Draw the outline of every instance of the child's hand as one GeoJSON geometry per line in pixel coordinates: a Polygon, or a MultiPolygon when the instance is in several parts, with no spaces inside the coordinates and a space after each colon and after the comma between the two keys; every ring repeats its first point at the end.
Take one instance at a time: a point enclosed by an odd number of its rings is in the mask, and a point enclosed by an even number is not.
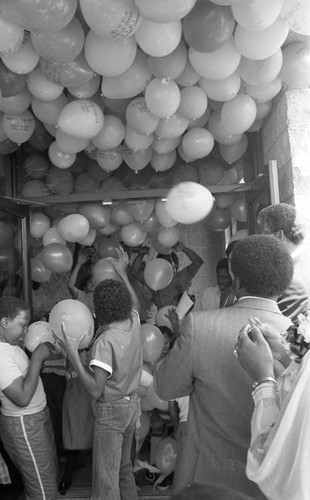
{"type": "Polygon", "coordinates": [[[39,344],[33,352],[31,358],[37,359],[42,362],[52,357],[56,350],[54,345],[49,342],[46,342],[39,344]]]}
{"type": "Polygon", "coordinates": [[[68,355],[76,353],[78,353],[78,350],[81,343],[85,337],[87,333],[88,332],[84,332],[78,337],[73,337],[67,334],[65,327],[65,325],[62,321],[61,326],[61,330],[62,338],[58,337],[52,329],[54,339],[62,348],[68,355]]]}
{"type": "Polygon", "coordinates": [[[117,272],[119,274],[122,276],[126,272],[129,261],[128,254],[122,249],[115,249],[115,250],[117,254],[117,258],[109,257],[105,260],[108,260],[112,264],[114,268],[117,272]]]}

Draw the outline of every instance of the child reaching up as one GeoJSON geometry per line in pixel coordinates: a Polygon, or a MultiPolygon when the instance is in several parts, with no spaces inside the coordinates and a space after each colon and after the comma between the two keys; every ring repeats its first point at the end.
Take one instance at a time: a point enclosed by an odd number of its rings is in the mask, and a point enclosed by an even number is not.
{"type": "Polygon", "coordinates": [[[33,499],[55,500],[57,492],[57,461],[51,421],[46,406],[46,397],[40,375],[43,362],[50,357],[54,350],[54,346],[49,343],[42,343],[34,350],[29,360],[21,345],[23,337],[26,333],[30,318],[30,312],[27,304],[23,301],[14,297],[0,298],[0,397],[1,403],[0,426],[1,439],[8,454],[20,472],[25,488],[26,498],[33,499]]]}
{"type": "Polygon", "coordinates": [[[140,410],[137,393],[143,366],[141,337],[137,298],[126,274],[128,260],[123,252],[118,252],[118,259],[109,258],[117,272],[119,280],[109,279],[101,281],[96,287],[93,298],[96,317],[99,324],[95,340],[92,346],[89,366],[92,374],[84,367],[79,357],[78,348],[83,335],[78,340],[67,336],[63,325],[63,334],[64,340],[61,344],[68,354],[76,372],[88,393],[96,400],[95,409],[95,426],[93,444],[93,469],[92,496],[93,500],[112,500],[119,498],[134,500],[138,499],[131,461],[131,446],[140,410]]]}
{"type": "Polygon", "coordinates": [[[84,277],[81,289],[76,286],[77,277],[83,265],[85,265],[91,258],[89,251],[82,247],[79,251],[76,264],[73,269],[70,277],[68,283],[68,287],[70,291],[73,298],[78,300],[82,302],[94,313],[93,300],[93,294],[95,287],[95,285],[90,272],[84,277]]]}

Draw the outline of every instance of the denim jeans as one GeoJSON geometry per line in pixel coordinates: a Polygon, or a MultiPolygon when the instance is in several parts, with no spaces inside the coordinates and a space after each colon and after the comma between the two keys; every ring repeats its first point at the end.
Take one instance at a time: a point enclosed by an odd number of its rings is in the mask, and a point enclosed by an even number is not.
{"type": "Polygon", "coordinates": [[[137,491],[133,473],[133,469],[131,459],[131,448],[137,420],[139,415],[139,400],[137,395],[133,394],[129,400],[123,399],[108,403],[102,403],[96,402],[95,414],[96,416],[93,446],[93,467],[92,490],[92,500],[138,500],[137,491]]]}

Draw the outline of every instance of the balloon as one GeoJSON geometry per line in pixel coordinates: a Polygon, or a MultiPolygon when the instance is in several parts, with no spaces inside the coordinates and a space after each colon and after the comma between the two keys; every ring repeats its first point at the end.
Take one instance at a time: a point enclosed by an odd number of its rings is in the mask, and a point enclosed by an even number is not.
{"type": "Polygon", "coordinates": [[[225,161],[229,164],[231,164],[239,160],[243,155],[247,149],[248,143],[247,137],[244,133],[241,140],[239,143],[231,145],[225,145],[221,144],[220,143],[219,148],[221,155],[225,161]]]}
{"type": "Polygon", "coordinates": [[[49,33],[45,31],[31,31],[31,40],[34,47],[38,54],[48,60],[54,62],[67,63],[75,59],[82,51],[84,44],[84,31],[78,19],[74,17],[68,25],[67,25],[61,30],[54,33],[49,33]]]}
{"type": "Polygon", "coordinates": [[[206,225],[209,229],[217,231],[221,231],[229,227],[231,220],[230,212],[229,209],[221,209],[217,207],[213,207],[213,209],[210,213],[206,220],[206,225]]]}
{"type": "Polygon", "coordinates": [[[221,144],[229,145],[238,143],[242,139],[242,134],[234,134],[228,133],[224,127],[223,122],[222,124],[220,113],[212,112],[209,119],[208,124],[208,129],[212,134],[215,140],[221,144]]]}
{"type": "Polygon", "coordinates": [[[56,84],[47,79],[41,72],[39,68],[35,68],[34,70],[30,72],[27,76],[27,86],[31,94],[36,98],[42,101],[53,101],[61,96],[63,92],[63,87],[56,84]]]}
{"type": "Polygon", "coordinates": [[[2,97],[0,104],[0,109],[5,113],[14,115],[18,115],[23,113],[26,111],[30,104],[31,97],[29,92],[25,87],[20,93],[13,96],[7,97],[2,97]]]}
{"type": "Polygon", "coordinates": [[[111,212],[110,207],[104,206],[100,203],[82,203],[79,208],[78,212],[82,215],[88,220],[90,228],[99,229],[105,226],[110,222],[111,216],[111,212]]]}
{"type": "Polygon", "coordinates": [[[284,0],[283,5],[280,16],[287,24],[291,30],[299,34],[309,36],[310,34],[310,15],[309,4],[307,0],[298,1],[296,0],[284,0]]]}
{"type": "Polygon", "coordinates": [[[119,0],[116,2],[113,0],[92,0],[90,3],[89,0],[80,0],[80,8],[85,19],[90,28],[98,35],[105,38],[116,39],[114,40],[128,38],[134,34],[139,24],[140,18],[139,11],[132,0],[119,0]]]}
{"type": "Polygon", "coordinates": [[[190,86],[192,87],[187,87],[181,90],[181,97],[180,104],[177,112],[189,119],[196,119],[202,116],[205,112],[207,108],[208,102],[207,97],[205,93],[200,87],[196,86],[190,86]]]}
{"type": "Polygon", "coordinates": [[[238,93],[241,85],[241,80],[238,71],[226,78],[222,80],[217,80],[207,79],[203,77],[199,80],[199,85],[202,90],[206,93],[207,97],[216,101],[228,101],[235,97],[238,93]]]}
{"type": "Polygon", "coordinates": [[[152,213],[146,220],[142,221],[141,225],[143,230],[144,231],[148,233],[154,233],[158,231],[160,227],[160,224],[155,214],[156,213],[152,213]]]}
{"type": "Polygon", "coordinates": [[[180,91],[177,84],[173,80],[165,79],[159,79],[155,78],[147,85],[145,93],[145,100],[148,107],[153,114],[161,118],[165,118],[173,115],[176,111],[180,103],[180,91]]]}
{"type": "Polygon", "coordinates": [[[49,32],[56,32],[61,30],[70,22],[74,15],[77,7],[77,0],[63,0],[59,1],[51,0],[38,0],[34,1],[30,0],[18,0],[14,1],[10,0],[3,0],[1,3],[1,15],[6,18],[22,26],[29,31],[38,30],[49,32]]]}
{"type": "Polygon", "coordinates": [[[41,283],[45,283],[49,281],[51,276],[51,270],[47,269],[43,263],[41,258],[40,255],[35,256],[37,257],[32,258],[30,263],[31,265],[31,279],[36,282],[41,283]]]}
{"type": "Polygon", "coordinates": [[[104,258],[111,257],[116,258],[118,257],[118,253],[121,249],[119,242],[116,239],[112,238],[103,238],[105,239],[101,240],[98,246],[98,254],[100,258],[104,258]]]}
{"type": "Polygon", "coordinates": [[[234,202],[236,200],[237,194],[235,193],[220,193],[222,194],[217,194],[213,197],[215,197],[215,203],[218,208],[222,209],[230,207],[234,202]]]}
{"type": "Polygon", "coordinates": [[[211,133],[206,129],[201,127],[197,127],[191,129],[184,134],[182,141],[182,147],[186,155],[194,160],[198,159],[203,158],[210,154],[214,146],[214,139],[211,133]]]}
{"type": "MultiPolygon", "coordinates": [[[[138,97],[130,101],[126,109],[126,120],[129,126],[136,132],[140,134],[151,134],[155,130],[157,126],[159,121],[159,117],[155,116],[148,108],[144,97],[138,97]]],[[[105,116],[105,120],[108,118],[105,116]]]]}
{"type": "Polygon", "coordinates": [[[264,118],[268,115],[272,108],[272,104],[273,104],[272,100],[261,103],[256,103],[257,112],[256,115],[256,120],[259,120],[264,118]]]}
{"type": "Polygon", "coordinates": [[[260,31],[264,30],[273,24],[279,16],[282,8],[283,0],[275,0],[271,3],[267,0],[254,1],[242,0],[232,3],[232,12],[237,22],[245,29],[251,31],[260,31]]]}
{"type": "Polygon", "coordinates": [[[170,248],[174,246],[179,240],[179,232],[177,228],[173,227],[173,228],[166,229],[164,228],[159,231],[157,237],[158,238],[158,242],[163,246],[170,248]]]}
{"type": "Polygon", "coordinates": [[[76,154],[74,153],[63,153],[59,148],[56,141],[55,141],[50,144],[50,145],[48,149],[48,155],[53,165],[57,166],[56,167],[65,169],[70,167],[74,162],[76,158],[76,154]]]}
{"type": "Polygon", "coordinates": [[[246,131],[253,123],[256,117],[256,105],[254,101],[250,96],[243,94],[239,94],[229,101],[225,102],[222,108],[221,115],[221,120],[224,127],[229,133],[242,133],[246,131]]]}
{"type": "Polygon", "coordinates": [[[143,92],[152,78],[152,74],[148,68],[147,69],[146,60],[147,56],[141,50],[137,50],[136,58],[128,70],[121,74],[115,77],[103,77],[101,86],[102,94],[106,97],[112,99],[122,99],[134,97],[143,92]]]}
{"type": "Polygon", "coordinates": [[[212,52],[216,50],[222,45],[231,37],[234,27],[235,22],[232,14],[230,8],[215,5],[209,2],[204,2],[198,1],[190,12],[183,21],[183,33],[186,40],[190,47],[200,52],[212,52]]]}
{"type": "Polygon", "coordinates": [[[93,265],[92,270],[92,274],[93,280],[95,285],[99,284],[102,280],[109,279],[120,280],[120,278],[112,263],[107,260],[106,258],[101,258],[103,259],[100,259],[93,265]]]}
{"type": "MultiPolygon", "coordinates": [[[[62,109],[66,106],[67,102],[67,98],[63,92],[60,96],[53,100],[45,101],[32,97],[31,101],[31,105],[34,115],[46,125],[56,126],[59,115],[62,109]]],[[[55,133],[50,135],[56,135],[56,130],[55,133]]],[[[51,133],[51,129],[47,130],[51,133]]]]}
{"type": "Polygon", "coordinates": [[[156,216],[160,224],[165,228],[169,228],[174,227],[177,223],[177,222],[168,212],[166,208],[166,201],[160,200],[160,199],[156,201],[155,210],[156,216]]]}
{"type": "Polygon", "coordinates": [[[20,194],[24,197],[35,197],[46,196],[49,194],[48,189],[46,185],[43,181],[35,179],[25,183],[22,188],[22,193],[20,194]]]}
{"type": "Polygon", "coordinates": [[[40,58],[39,66],[43,74],[47,79],[56,84],[63,87],[75,86],[80,86],[93,78],[94,74],[93,70],[89,66],[86,60],[83,51],[78,57],[71,61],[66,63],[51,62],[44,58],[40,58]]]}
{"type": "Polygon", "coordinates": [[[103,150],[111,150],[115,148],[120,145],[123,140],[125,136],[125,127],[122,121],[117,117],[113,115],[105,114],[104,117],[104,122],[103,126],[101,130],[97,135],[92,138],[92,141],[96,148],[103,150]]]}
{"type": "Polygon", "coordinates": [[[75,184],[74,188],[77,193],[91,193],[98,192],[99,190],[100,185],[99,181],[96,180],[91,177],[88,173],[84,172],[83,172],[76,177],[75,184]]]}
{"type": "Polygon", "coordinates": [[[225,174],[223,178],[219,183],[220,184],[225,184],[223,185],[232,184],[236,182],[237,182],[238,173],[235,167],[232,167],[227,170],[226,170],[225,174]]]}
{"type": "Polygon", "coordinates": [[[75,299],[68,299],[58,302],[52,309],[49,318],[49,323],[50,327],[55,333],[56,337],[63,339],[62,330],[62,322],[64,325],[66,333],[69,337],[80,338],[84,333],[86,334],[79,344],[79,349],[83,349],[89,346],[93,337],[94,331],[94,320],[91,312],[85,304],[75,299]]]}
{"type": "Polygon", "coordinates": [[[240,63],[238,70],[242,80],[248,84],[257,86],[262,85],[269,83],[275,79],[278,75],[282,66],[283,60],[283,54],[281,49],[279,49],[269,57],[258,61],[249,59],[242,57],[240,63]]]}
{"type": "Polygon", "coordinates": [[[24,345],[29,352],[33,352],[40,343],[48,342],[54,345],[56,344],[56,341],[54,340],[53,333],[48,322],[44,321],[37,321],[29,325],[23,341],[24,345]]]}
{"type": "Polygon", "coordinates": [[[49,227],[45,232],[43,236],[43,246],[46,246],[53,243],[59,243],[65,245],[66,243],[65,239],[60,235],[56,227],[49,227]]]}
{"type": "Polygon", "coordinates": [[[259,86],[255,86],[246,84],[244,84],[242,89],[243,93],[247,94],[252,97],[255,103],[261,103],[269,101],[275,97],[280,91],[282,87],[282,82],[280,78],[276,77],[273,81],[264,85],[259,86]]]}
{"type": "Polygon", "coordinates": [[[33,132],[35,127],[35,123],[34,118],[32,114],[28,109],[22,113],[18,115],[14,115],[4,114],[2,118],[2,124],[3,130],[7,137],[15,143],[20,144],[26,142],[31,136],[33,132]]]}
{"type": "Polygon", "coordinates": [[[153,135],[151,134],[146,135],[144,134],[139,134],[132,129],[128,124],[126,124],[125,131],[125,137],[124,141],[127,146],[132,150],[134,151],[145,150],[150,147],[153,141],[153,135]]]}
{"type": "Polygon", "coordinates": [[[142,372],[140,381],[140,385],[144,387],[148,387],[153,380],[153,378],[152,374],[147,371],[148,370],[143,369],[142,372]]]}
{"type": "Polygon", "coordinates": [[[142,344],[143,360],[147,362],[153,362],[157,360],[161,354],[164,347],[164,339],[161,331],[154,325],[145,323],[141,325],[141,336],[142,344]]]}
{"type": "Polygon", "coordinates": [[[115,149],[106,151],[104,150],[97,149],[96,154],[96,158],[98,163],[103,170],[107,172],[111,172],[115,170],[121,165],[123,161],[123,157],[122,150],[120,149],[115,149]]]}
{"type": "Polygon", "coordinates": [[[0,16],[0,57],[2,58],[13,54],[18,51],[22,44],[24,35],[24,29],[17,24],[13,23],[6,19],[0,16]]]}
{"type": "Polygon", "coordinates": [[[101,76],[95,74],[92,78],[83,84],[76,86],[72,87],[68,87],[70,94],[77,98],[87,98],[93,97],[93,100],[100,86],[101,82],[101,76]]]}
{"type": "Polygon", "coordinates": [[[10,243],[13,236],[13,230],[11,226],[8,222],[1,220],[0,221],[0,233],[1,243],[7,245],[5,244],[10,243]]]}
{"type": "Polygon", "coordinates": [[[231,38],[215,51],[206,53],[202,53],[191,48],[189,50],[189,60],[194,70],[200,75],[208,79],[215,80],[222,80],[227,78],[235,72],[238,67],[241,57],[240,53],[237,50],[232,36],[231,38]]]}
{"type": "MultiPolygon", "coordinates": [[[[166,139],[155,136],[153,140],[152,147],[153,151],[159,154],[164,154],[164,155],[172,152],[178,147],[181,141],[181,136],[169,138],[166,139]]],[[[165,121],[165,118],[160,120],[165,121]]]]}
{"type": "Polygon", "coordinates": [[[0,59],[0,86],[3,97],[8,97],[13,96],[20,93],[23,89],[25,85],[26,81],[24,75],[18,75],[7,68],[0,59]]]}
{"type": "Polygon", "coordinates": [[[91,228],[86,236],[86,237],[79,241],[79,244],[83,246],[89,246],[93,244],[96,238],[97,234],[96,230],[91,228]]]}
{"type": "Polygon", "coordinates": [[[190,59],[187,59],[185,67],[183,71],[179,77],[175,78],[175,81],[179,86],[184,87],[188,87],[196,84],[199,80],[200,76],[193,68],[189,60],[190,59]]]}
{"type": "Polygon", "coordinates": [[[23,44],[18,51],[11,55],[2,58],[5,65],[12,71],[18,74],[27,74],[31,72],[37,66],[40,56],[35,50],[31,42],[29,34],[26,32],[24,36],[23,44]]]}
{"type": "Polygon", "coordinates": [[[310,85],[310,50],[309,46],[303,43],[293,43],[286,46],[283,51],[283,65],[279,76],[290,88],[308,88],[310,85]]]}
{"type": "Polygon", "coordinates": [[[147,59],[147,65],[150,70],[155,77],[160,78],[170,78],[174,80],[182,74],[185,68],[187,60],[187,50],[184,42],[181,40],[177,47],[170,54],[163,56],[158,57],[150,56],[147,59]]]}
{"type": "Polygon", "coordinates": [[[173,269],[171,265],[167,260],[159,258],[155,258],[146,264],[144,272],[144,278],[146,283],[151,289],[157,291],[166,288],[173,279],[173,269]]]}
{"type": "Polygon", "coordinates": [[[103,126],[104,120],[103,113],[99,106],[90,100],[82,99],[71,102],[62,109],[59,115],[57,124],[62,131],[74,137],[85,139],[90,139],[99,133],[103,126]]]}
{"type": "Polygon", "coordinates": [[[166,56],[174,51],[180,43],[182,34],[182,25],[181,21],[177,21],[170,23],[161,23],[155,22],[142,18],[138,28],[135,34],[135,37],[140,48],[147,54],[157,57],[166,56]]]}
{"type": "Polygon", "coordinates": [[[144,221],[149,218],[152,213],[155,206],[155,200],[149,199],[151,200],[147,199],[145,200],[137,201],[133,203],[129,203],[128,206],[128,210],[129,212],[132,216],[134,220],[140,222],[144,221]]]}
{"type": "Polygon", "coordinates": [[[28,176],[35,179],[41,179],[45,178],[45,176],[49,167],[49,165],[45,157],[41,155],[37,154],[33,154],[26,157],[23,164],[23,168],[24,168],[28,176]]]}
{"type": "Polygon", "coordinates": [[[236,47],[240,54],[250,59],[257,60],[265,59],[273,55],[281,46],[287,37],[289,29],[285,22],[279,18],[267,28],[258,32],[249,31],[238,24],[236,28],[234,36],[236,47]]]}
{"type": "Polygon", "coordinates": [[[90,67],[97,73],[106,77],[114,77],[120,75],[129,69],[135,58],[137,50],[137,43],[134,37],[123,39],[109,39],[103,38],[97,35],[92,31],[89,31],[86,38],[84,51],[86,59],[90,67]]]}
{"type": "Polygon", "coordinates": [[[245,196],[239,195],[238,197],[230,207],[230,210],[231,216],[241,222],[246,222],[247,220],[247,204],[245,198],[245,196]]]}
{"type": "Polygon", "coordinates": [[[194,182],[182,182],[170,189],[167,196],[167,200],[166,209],[170,216],[179,222],[185,224],[190,224],[198,222],[205,218],[209,214],[212,209],[214,201],[212,196],[206,187],[194,182]]]}
{"type": "Polygon", "coordinates": [[[73,261],[72,255],[69,249],[64,245],[60,243],[51,243],[43,248],[41,255],[42,261],[45,267],[49,270],[53,272],[59,273],[66,272],[70,271],[72,267],[73,261]]]}
{"type": "Polygon", "coordinates": [[[174,438],[166,437],[159,442],[156,447],[155,454],[155,465],[159,468],[161,472],[167,474],[171,474],[175,469],[178,446],[177,442],[174,438]]]}
{"type": "Polygon", "coordinates": [[[213,161],[211,163],[203,164],[199,167],[200,184],[205,185],[203,186],[215,185],[219,183],[223,178],[225,174],[225,169],[220,163],[213,161]]]}
{"type": "Polygon", "coordinates": [[[150,146],[149,148],[136,151],[130,150],[132,149],[127,149],[123,148],[123,158],[125,162],[130,168],[136,172],[145,168],[150,161],[152,157],[152,149],[150,146]]]}
{"type": "Polygon", "coordinates": [[[121,228],[121,238],[123,242],[129,246],[133,247],[141,245],[144,241],[146,237],[146,233],[144,232],[139,224],[135,222],[132,223],[127,225],[126,225],[121,228]]]}
{"type": "Polygon", "coordinates": [[[44,214],[40,212],[32,212],[30,218],[30,234],[35,238],[42,238],[45,233],[50,226],[50,221],[48,217],[44,214]]]}
{"type": "Polygon", "coordinates": [[[146,397],[150,404],[159,409],[163,411],[168,412],[169,407],[168,402],[161,399],[157,394],[154,389],[153,383],[152,383],[147,387],[146,397]]]}
{"type": "MultiPolygon", "coordinates": [[[[56,143],[57,147],[61,153],[71,155],[84,150],[89,144],[89,139],[82,139],[74,137],[65,133],[59,128],[56,128],[56,143]]],[[[74,155],[74,162],[76,158],[74,155]]]]}
{"type": "Polygon", "coordinates": [[[52,167],[48,172],[46,176],[46,182],[47,186],[53,194],[68,195],[73,191],[74,183],[74,179],[72,173],[67,169],[61,169],[57,167],[52,167]]]}
{"type": "Polygon", "coordinates": [[[82,239],[85,238],[88,233],[89,229],[89,223],[86,217],[80,214],[71,214],[61,219],[58,225],[58,230],[61,235],[67,241],[73,242],[77,242],[82,239]]]}
{"type": "Polygon", "coordinates": [[[90,158],[88,158],[87,163],[87,173],[91,175],[94,179],[100,182],[102,182],[108,179],[109,175],[98,165],[97,161],[94,160],[90,158]]]}
{"type": "Polygon", "coordinates": [[[148,0],[135,0],[135,3],[144,19],[148,19],[154,22],[161,23],[168,23],[173,22],[179,20],[183,18],[188,14],[195,4],[197,0],[169,0],[169,3],[165,0],[157,0],[156,3],[152,2],[148,0]]]}
{"type": "Polygon", "coordinates": [[[176,150],[166,154],[159,154],[155,152],[153,152],[152,158],[150,164],[152,167],[156,172],[170,170],[168,169],[172,168],[175,163],[177,156],[176,150]]]}
{"type": "Polygon", "coordinates": [[[185,131],[188,127],[189,119],[181,115],[178,111],[169,117],[160,119],[155,131],[157,137],[163,139],[168,139],[179,138],[185,131]]]}
{"type": "Polygon", "coordinates": [[[114,233],[118,230],[118,226],[111,223],[108,224],[108,225],[98,230],[97,229],[98,233],[102,234],[106,236],[108,236],[114,233]]]}
{"type": "Polygon", "coordinates": [[[124,202],[121,202],[117,204],[112,206],[111,217],[111,222],[118,225],[124,226],[129,224],[133,222],[133,218],[129,211],[128,205],[124,202]]]}

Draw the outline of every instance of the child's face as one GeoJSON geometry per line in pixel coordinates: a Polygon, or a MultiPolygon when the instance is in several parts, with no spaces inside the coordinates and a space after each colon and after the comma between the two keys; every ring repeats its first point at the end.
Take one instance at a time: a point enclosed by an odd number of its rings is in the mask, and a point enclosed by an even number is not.
{"type": "Polygon", "coordinates": [[[3,340],[12,345],[19,345],[27,331],[30,318],[30,312],[24,310],[20,311],[16,317],[12,319],[6,318],[2,318],[1,323],[3,327],[2,330],[2,334],[3,340]]]}

